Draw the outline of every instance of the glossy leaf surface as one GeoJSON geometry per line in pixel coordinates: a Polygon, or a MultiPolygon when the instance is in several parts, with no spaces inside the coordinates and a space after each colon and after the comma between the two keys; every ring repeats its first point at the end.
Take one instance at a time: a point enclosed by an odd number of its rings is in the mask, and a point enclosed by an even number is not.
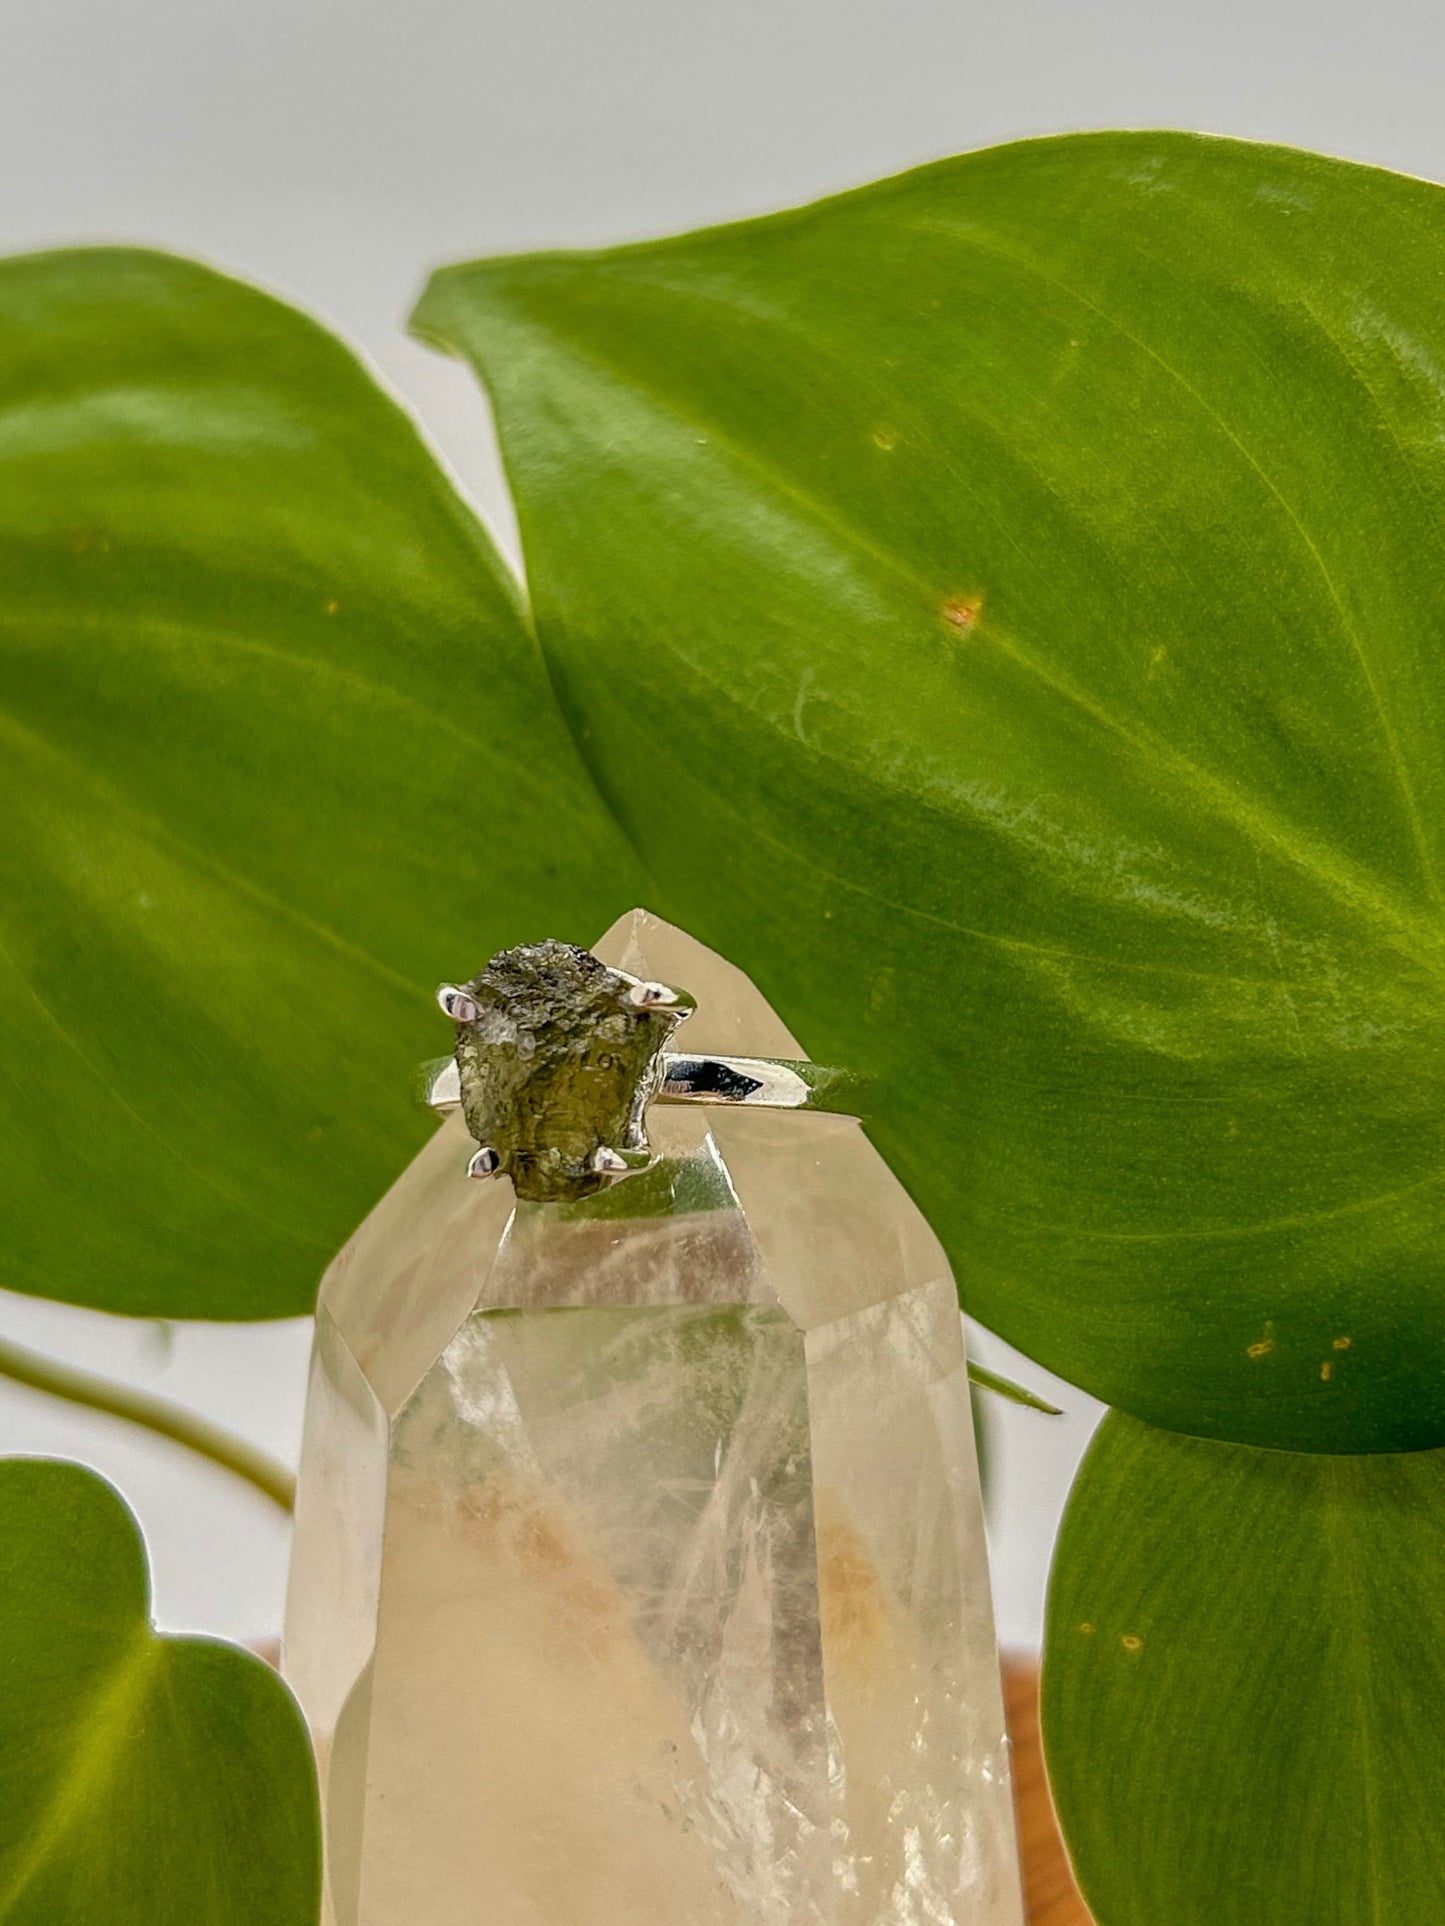
{"type": "Polygon", "coordinates": [[[414,1065],[449,1041],[431,993],[438,980],[471,974],[497,946],[553,934],[587,941],[642,894],[631,857],[591,791],[495,553],[408,422],[334,339],[280,303],[202,267],[153,253],[98,249],[21,258],[0,265],[0,1043],[0,1284],[124,1311],[216,1318],[309,1310],[320,1269],[430,1128],[413,1092],[414,1065]]]}
{"type": "Polygon", "coordinates": [[[0,1465],[0,1634],[5,1684],[0,1696],[0,1919],[8,1926],[198,1926],[315,1926],[319,1892],[319,1831],[314,1767],[304,1723],[288,1692],[268,1666],[241,1650],[199,1638],[157,1638],[147,1622],[148,1582],[141,1535],[114,1490],[85,1469],[55,1462],[12,1460],[0,1465]]]}
{"type": "Polygon", "coordinates": [[[1445,853],[1445,193],[1431,185],[1285,150],[1172,134],[1053,139],[975,154],[782,217],[604,254],[506,259],[443,271],[420,305],[418,331],[476,362],[493,395],[520,514],[541,638],[597,778],[658,878],[657,907],[746,966],[816,1055],[880,1079],[874,1136],[947,1241],[969,1309],[1024,1350],[1112,1403],[1178,1429],[1321,1450],[1416,1448],[1445,1440],[1445,963],[1441,911],[1445,853]],[[1355,1343],[1327,1380],[1319,1366],[1342,1329],[1355,1343]]]}
{"type": "Polygon", "coordinates": [[[1445,1452],[1344,1457],[1272,1452],[1173,1436],[1116,1414],[1107,1418],[1078,1475],[1054,1559],[1043,1686],[1044,1735],[1053,1792],[1082,1889],[1102,1926],[1410,1926],[1445,1916],[1445,1452]]]}

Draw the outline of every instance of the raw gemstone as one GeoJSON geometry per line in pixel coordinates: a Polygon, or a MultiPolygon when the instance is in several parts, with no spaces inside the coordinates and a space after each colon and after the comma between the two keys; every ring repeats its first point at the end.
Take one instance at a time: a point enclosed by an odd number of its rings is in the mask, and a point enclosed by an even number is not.
{"type": "MultiPolygon", "coordinates": [[[[327,1926],[1021,1926],[1006,1748],[960,1320],[944,1253],[855,1122],[823,1114],[654,1107],[647,1122],[659,1164],[580,1204],[515,1203],[509,1183],[468,1181],[465,1125],[451,1117],[340,1254],[322,1283],[288,1607],[285,1668],[315,1732],[327,1825],[327,1926]]],[[[687,1051],[801,1057],[794,1040],[747,978],[678,931],[639,911],[614,927],[596,953],[639,977],[684,986],[699,1002],[678,1040],[687,1051]]]]}

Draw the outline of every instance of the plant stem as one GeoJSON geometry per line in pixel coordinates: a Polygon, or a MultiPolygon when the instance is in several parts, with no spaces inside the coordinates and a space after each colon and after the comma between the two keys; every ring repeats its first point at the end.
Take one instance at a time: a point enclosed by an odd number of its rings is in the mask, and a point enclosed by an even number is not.
{"type": "Polygon", "coordinates": [[[204,1457],[250,1483],[287,1513],[294,1505],[295,1481],[289,1470],[267,1454],[186,1409],[142,1391],[109,1382],[0,1338],[0,1376],[152,1431],[204,1457]]]}
{"type": "Polygon", "coordinates": [[[967,1365],[968,1376],[971,1382],[1009,1401],[1049,1416],[1063,1416],[1061,1409],[1031,1391],[1002,1375],[977,1364],[970,1359],[967,1365]]]}

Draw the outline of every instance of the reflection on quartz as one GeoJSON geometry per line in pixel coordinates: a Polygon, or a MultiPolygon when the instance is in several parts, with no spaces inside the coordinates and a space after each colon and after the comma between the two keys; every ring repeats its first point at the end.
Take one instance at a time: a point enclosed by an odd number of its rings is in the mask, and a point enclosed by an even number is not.
{"type": "MultiPolygon", "coordinates": [[[[285,1665],[313,1724],[326,1783],[328,1921],[346,1926],[1019,1926],[1020,1912],[1003,1723],[960,1323],[943,1253],[855,1123],[829,1116],[654,1109],[648,1126],[662,1164],[581,1206],[521,1205],[463,1176],[466,1139],[450,1120],[353,1239],[326,1279],[301,1479],[285,1665]]],[[[797,1045],[745,977],[680,933],[640,913],[613,930],[598,952],[641,977],[685,984],[701,1005],[684,1033],[688,1048],[800,1056],[797,1045]]]]}

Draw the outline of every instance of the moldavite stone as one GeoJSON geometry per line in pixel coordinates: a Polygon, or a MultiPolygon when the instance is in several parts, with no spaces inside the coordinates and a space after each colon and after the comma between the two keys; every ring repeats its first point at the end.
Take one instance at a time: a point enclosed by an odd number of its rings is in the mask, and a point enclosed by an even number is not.
{"type": "MultiPolygon", "coordinates": [[[[312,1722],[323,1781],[329,1926],[1021,1926],[1004,1729],[960,1322],[947,1260],[921,1218],[852,1120],[823,1114],[655,1107],[647,1125],[659,1164],[582,1203],[515,1203],[510,1183],[468,1181],[466,1126],[452,1115],[336,1259],[322,1285],[299,1495],[285,1668],[312,1722]]],[[[637,976],[686,987],[698,1000],[679,1041],[700,1053],[800,1056],[798,1045],[745,977],[673,928],[638,912],[610,931],[597,953],[637,976]]]]}
{"type": "Polygon", "coordinates": [[[496,1168],[512,1178],[517,1197],[533,1201],[572,1200],[602,1191],[610,1182],[591,1160],[601,1145],[626,1160],[647,1164],[644,1111],[661,1078],[660,1052],[691,1006],[660,985],[647,986],[674,999],[668,1008],[640,1007],[628,998],[629,982],[593,954],[571,945],[551,941],[499,953],[465,988],[477,1017],[458,1023],[456,1056],[463,1113],[476,1143],[490,1147],[496,1168]]]}

